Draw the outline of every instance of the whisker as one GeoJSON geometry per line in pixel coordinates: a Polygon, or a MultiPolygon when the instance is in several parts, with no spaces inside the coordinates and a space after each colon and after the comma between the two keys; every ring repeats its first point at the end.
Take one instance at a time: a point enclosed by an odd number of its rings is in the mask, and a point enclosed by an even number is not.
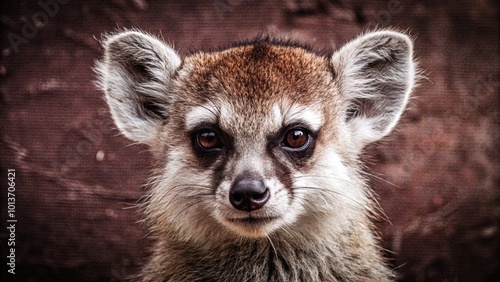
{"type": "Polygon", "coordinates": [[[202,199],[199,200],[195,201],[191,203],[184,208],[180,211],[177,214],[172,220],[172,222],[175,222],[178,217],[188,209],[201,203],[205,201],[202,199]]]}
{"type": "Polygon", "coordinates": [[[364,204],[340,192],[323,188],[319,187],[309,186],[301,186],[297,187],[294,187],[294,189],[299,189],[297,190],[304,189],[308,189],[315,190],[319,191],[323,193],[329,193],[342,196],[358,204],[363,207],[367,207],[364,204]]]}
{"type": "MultiPolygon", "coordinates": [[[[360,173],[362,176],[371,177],[375,178],[388,184],[399,189],[401,188],[399,186],[384,178],[375,174],[369,172],[365,170],[361,170],[360,173]]],[[[322,178],[335,179],[343,181],[345,181],[345,179],[340,178],[334,175],[301,175],[299,176],[294,176],[294,179],[307,178],[322,178]]]]}
{"type": "Polygon", "coordinates": [[[366,171],[362,171],[362,174],[368,176],[368,177],[372,177],[382,181],[396,188],[400,189],[402,188],[397,185],[388,180],[385,179],[380,176],[378,176],[372,173],[366,171]]]}
{"type": "Polygon", "coordinates": [[[331,180],[331,179],[335,180],[339,180],[339,182],[349,182],[353,181],[351,179],[347,179],[336,175],[323,175],[313,174],[307,174],[309,175],[304,175],[292,176],[292,178],[296,180],[303,179],[309,179],[307,178],[315,179],[324,179],[331,180]]]}
{"type": "Polygon", "coordinates": [[[166,206],[170,205],[172,201],[176,199],[180,194],[186,191],[196,191],[200,188],[203,190],[213,192],[213,189],[209,186],[200,185],[196,184],[180,184],[172,187],[165,191],[165,192],[160,199],[160,201],[164,201],[162,200],[167,196],[171,195],[172,197],[168,203],[167,202],[166,206]],[[178,192],[173,195],[170,194],[176,190],[180,190],[178,192]]]}
{"type": "Polygon", "coordinates": [[[275,247],[269,235],[267,234],[266,233],[266,238],[267,238],[270,244],[270,245],[272,248],[276,257],[278,257],[278,255],[275,247]]]}
{"type": "MultiPolygon", "coordinates": [[[[294,189],[306,189],[317,190],[323,193],[329,193],[345,197],[350,200],[359,205],[369,212],[373,217],[380,218],[392,225],[392,223],[389,218],[385,213],[376,199],[371,193],[367,195],[370,199],[373,205],[368,206],[340,192],[319,187],[315,187],[301,186],[294,189]]],[[[302,197],[301,199],[310,203],[313,205],[317,205],[317,203],[310,202],[310,199],[306,197],[302,197]]]]}
{"type": "Polygon", "coordinates": [[[293,236],[291,232],[291,230],[288,230],[292,227],[287,225],[288,224],[283,224],[283,227],[280,229],[287,233],[290,237],[294,237],[293,236]]]}

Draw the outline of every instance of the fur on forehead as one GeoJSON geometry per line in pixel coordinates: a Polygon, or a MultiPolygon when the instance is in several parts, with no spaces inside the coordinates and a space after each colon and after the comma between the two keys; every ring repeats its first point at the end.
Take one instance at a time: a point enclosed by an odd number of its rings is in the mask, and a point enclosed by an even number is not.
{"type": "Polygon", "coordinates": [[[195,95],[186,98],[190,100],[207,101],[207,99],[227,99],[237,103],[260,105],[265,104],[267,99],[274,102],[286,97],[301,104],[310,104],[321,99],[330,100],[333,87],[333,81],[334,75],[327,57],[319,56],[300,47],[276,45],[266,41],[258,41],[251,44],[231,48],[223,51],[207,53],[203,52],[194,54],[185,58],[182,68],[178,72],[181,85],[188,90],[182,92],[195,95]]]}

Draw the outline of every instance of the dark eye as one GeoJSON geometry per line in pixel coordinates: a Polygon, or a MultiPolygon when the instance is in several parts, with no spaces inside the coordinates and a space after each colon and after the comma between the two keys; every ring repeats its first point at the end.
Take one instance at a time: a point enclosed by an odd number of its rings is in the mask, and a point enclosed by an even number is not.
{"type": "Polygon", "coordinates": [[[205,150],[209,150],[216,149],[224,147],[223,146],[222,142],[217,133],[213,131],[205,131],[198,133],[196,136],[196,141],[199,146],[200,147],[205,150]]]}
{"type": "Polygon", "coordinates": [[[282,146],[292,149],[300,149],[304,147],[308,144],[309,138],[309,134],[306,130],[302,129],[292,129],[286,133],[285,137],[282,143],[282,146]]]}

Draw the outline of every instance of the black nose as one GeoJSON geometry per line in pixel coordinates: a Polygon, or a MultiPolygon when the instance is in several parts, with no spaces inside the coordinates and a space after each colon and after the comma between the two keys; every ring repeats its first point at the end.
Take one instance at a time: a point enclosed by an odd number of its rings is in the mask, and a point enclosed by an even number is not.
{"type": "Polygon", "coordinates": [[[251,211],[259,209],[263,207],[268,200],[270,196],[269,190],[265,186],[265,185],[261,179],[253,177],[243,177],[235,180],[230,190],[229,197],[230,202],[236,209],[250,212],[251,211]]]}

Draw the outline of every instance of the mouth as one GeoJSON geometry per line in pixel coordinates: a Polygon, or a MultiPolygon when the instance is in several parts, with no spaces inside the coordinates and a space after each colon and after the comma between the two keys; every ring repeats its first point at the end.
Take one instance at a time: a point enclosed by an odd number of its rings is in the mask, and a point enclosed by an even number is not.
{"type": "Polygon", "coordinates": [[[257,217],[247,216],[249,217],[237,218],[232,218],[228,219],[229,222],[238,224],[254,226],[259,225],[263,225],[268,224],[272,222],[277,218],[275,217],[257,217]]]}
{"type": "Polygon", "coordinates": [[[251,237],[261,237],[266,235],[274,230],[277,223],[278,217],[257,217],[248,215],[250,216],[238,218],[226,218],[226,225],[231,229],[241,235],[251,237]]]}

